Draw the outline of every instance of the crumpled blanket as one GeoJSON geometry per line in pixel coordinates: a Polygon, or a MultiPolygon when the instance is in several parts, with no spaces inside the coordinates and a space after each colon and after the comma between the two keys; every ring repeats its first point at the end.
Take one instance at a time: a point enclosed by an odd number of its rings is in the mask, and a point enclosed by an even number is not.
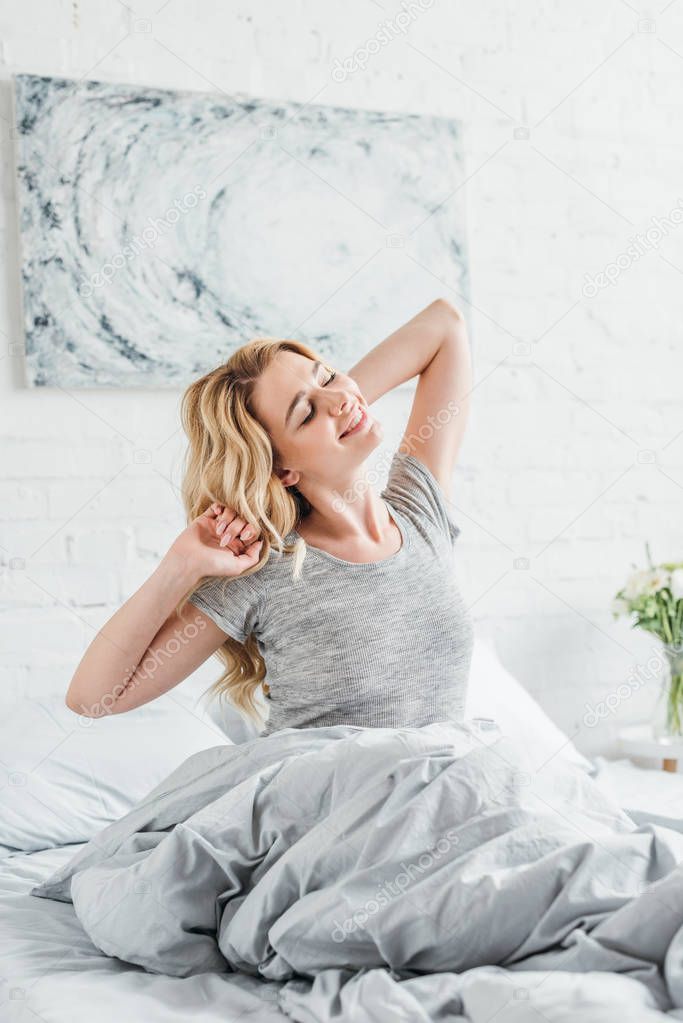
{"type": "Polygon", "coordinates": [[[103,829],[65,865],[31,891],[31,895],[71,902],[83,927],[98,949],[154,972],[184,977],[201,972],[238,970],[280,983],[281,1011],[297,1021],[409,1021],[413,1023],[489,1023],[527,1023],[574,1021],[683,1019],[683,947],[683,823],[637,820],[612,801],[586,773],[554,757],[539,772],[531,769],[523,746],[497,732],[487,739],[471,724],[446,721],[418,728],[360,728],[352,726],[287,729],[237,745],[218,746],[191,756],[124,816],[103,829]]]}

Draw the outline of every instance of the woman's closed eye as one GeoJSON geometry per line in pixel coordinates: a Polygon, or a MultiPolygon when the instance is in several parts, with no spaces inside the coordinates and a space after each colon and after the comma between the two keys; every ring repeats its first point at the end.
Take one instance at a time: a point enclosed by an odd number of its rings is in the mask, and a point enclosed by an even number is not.
{"type": "MultiPolygon", "coordinates": [[[[315,414],[315,410],[313,405],[311,405],[311,410],[307,416],[304,419],[300,425],[304,425],[310,421],[311,421],[315,414]]],[[[326,386],[337,376],[336,371],[330,371],[330,375],[328,377],[324,382],[322,386],[326,386]]]]}

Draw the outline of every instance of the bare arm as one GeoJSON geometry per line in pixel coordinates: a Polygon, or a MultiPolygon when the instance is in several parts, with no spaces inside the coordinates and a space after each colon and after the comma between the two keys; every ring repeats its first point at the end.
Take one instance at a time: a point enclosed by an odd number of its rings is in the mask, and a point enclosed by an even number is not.
{"type": "Polygon", "coordinates": [[[458,309],[440,297],[381,342],[347,372],[354,379],[369,404],[414,376],[419,375],[411,413],[400,447],[417,458],[428,467],[445,491],[449,491],[456,459],[462,442],[469,413],[469,396],[472,389],[472,373],[469,341],[464,318],[458,309]]]}
{"type": "Polygon", "coordinates": [[[463,318],[457,309],[444,299],[439,298],[426,307],[370,350],[347,372],[357,383],[368,404],[372,404],[386,393],[421,373],[433,359],[447,334],[452,331],[454,322],[463,318]]]}
{"type": "Polygon", "coordinates": [[[225,634],[197,608],[190,607],[184,624],[175,613],[176,606],[199,579],[169,552],[148,579],[105,624],[85,652],[72,679],[66,695],[66,704],[75,712],[91,717],[127,710],[153,699],[180,682],[225,642],[225,634]],[[202,618],[209,626],[198,624],[202,618]]]}
{"type": "Polygon", "coordinates": [[[159,696],[181,682],[226,641],[226,633],[198,608],[188,605],[183,611],[183,621],[175,609],[204,576],[237,576],[258,562],[261,541],[249,538],[245,542],[233,537],[227,545],[221,540],[220,522],[230,522],[228,529],[235,533],[245,528],[245,522],[223,506],[214,505],[191,523],[176,540],[150,577],[105,624],[85,652],[70,683],[64,702],[75,712],[92,718],[130,710],[159,696]]]}

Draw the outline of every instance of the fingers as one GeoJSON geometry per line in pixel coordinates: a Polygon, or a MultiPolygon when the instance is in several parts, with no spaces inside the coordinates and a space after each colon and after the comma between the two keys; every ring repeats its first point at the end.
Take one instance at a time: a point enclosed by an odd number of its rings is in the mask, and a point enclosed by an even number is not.
{"type": "Polygon", "coordinates": [[[238,516],[234,510],[219,502],[214,502],[204,514],[215,522],[216,534],[220,537],[219,546],[226,547],[232,540],[239,539],[243,544],[248,543],[258,537],[258,531],[247,523],[244,519],[238,516]]]}
{"type": "Polygon", "coordinates": [[[220,536],[220,546],[225,546],[234,539],[238,539],[243,543],[248,543],[257,538],[256,530],[251,526],[242,518],[233,513],[230,519],[227,518],[228,512],[225,519],[221,519],[217,527],[217,531],[220,536]]]}
{"type": "Polygon", "coordinates": [[[260,556],[263,544],[263,540],[256,540],[241,553],[235,553],[230,549],[231,559],[226,567],[227,573],[233,576],[238,576],[247,569],[257,564],[260,556]]]}
{"type": "MultiPolygon", "coordinates": [[[[221,536],[225,533],[229,526],[231,527],[231,534],[233,538],[240,532],[235,528],[241,522],[242,526],[245,525],[244,521],[237,518],[234,510],[219,502],[214,502],[207,510],[206,515],[215,522],[216,535],[221,536]]],[[[230,536],[225,542],[229,542],[230,536]]]]}
{"type": "Polygon", "coordinates": [[[236,517],[222,530],[219,543],[221,547],[227,546],[231,541],[236,540],[243,544],[249,544],[258,538],[253,527],[247,525],[243,519],[236,517]]]}
{"type": "Polygon", "coordinates": [[[246,524],[244,520],[234,515],[230,520],[224,519],[220,521],[217,530],[220,536],[220,546],[225,546],[233,540],[240,539],[241,531],[245,529],[246,524]]]}
{"type": "Polygon", "coordinates": [[[256,540],[247,546],[244,552],[235,556],[240,563],[253,562],[257,561],[263,545],[263,540],[256,540]]]}
{"type": "Polygon", "coordinates": [[[224,510],[225,506],[218,502],[214,502],[208,507],[204,513],[208,517],[215,518],[224,510]]]}

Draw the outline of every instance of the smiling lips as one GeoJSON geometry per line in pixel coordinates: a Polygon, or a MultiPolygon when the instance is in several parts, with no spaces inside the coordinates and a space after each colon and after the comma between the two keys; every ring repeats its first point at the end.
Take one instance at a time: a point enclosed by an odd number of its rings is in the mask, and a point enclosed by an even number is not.
{"type": "Polygon", "coordinates": [[[358,407],[351,420],[352,424],[356,419],[360,411],[360,417],[355,425],[349,426],[345,432],[340,435],[340,439],[346,437],[359,430],[364,424],[367,418],[367,415],[364,409],[358,407]]]}

